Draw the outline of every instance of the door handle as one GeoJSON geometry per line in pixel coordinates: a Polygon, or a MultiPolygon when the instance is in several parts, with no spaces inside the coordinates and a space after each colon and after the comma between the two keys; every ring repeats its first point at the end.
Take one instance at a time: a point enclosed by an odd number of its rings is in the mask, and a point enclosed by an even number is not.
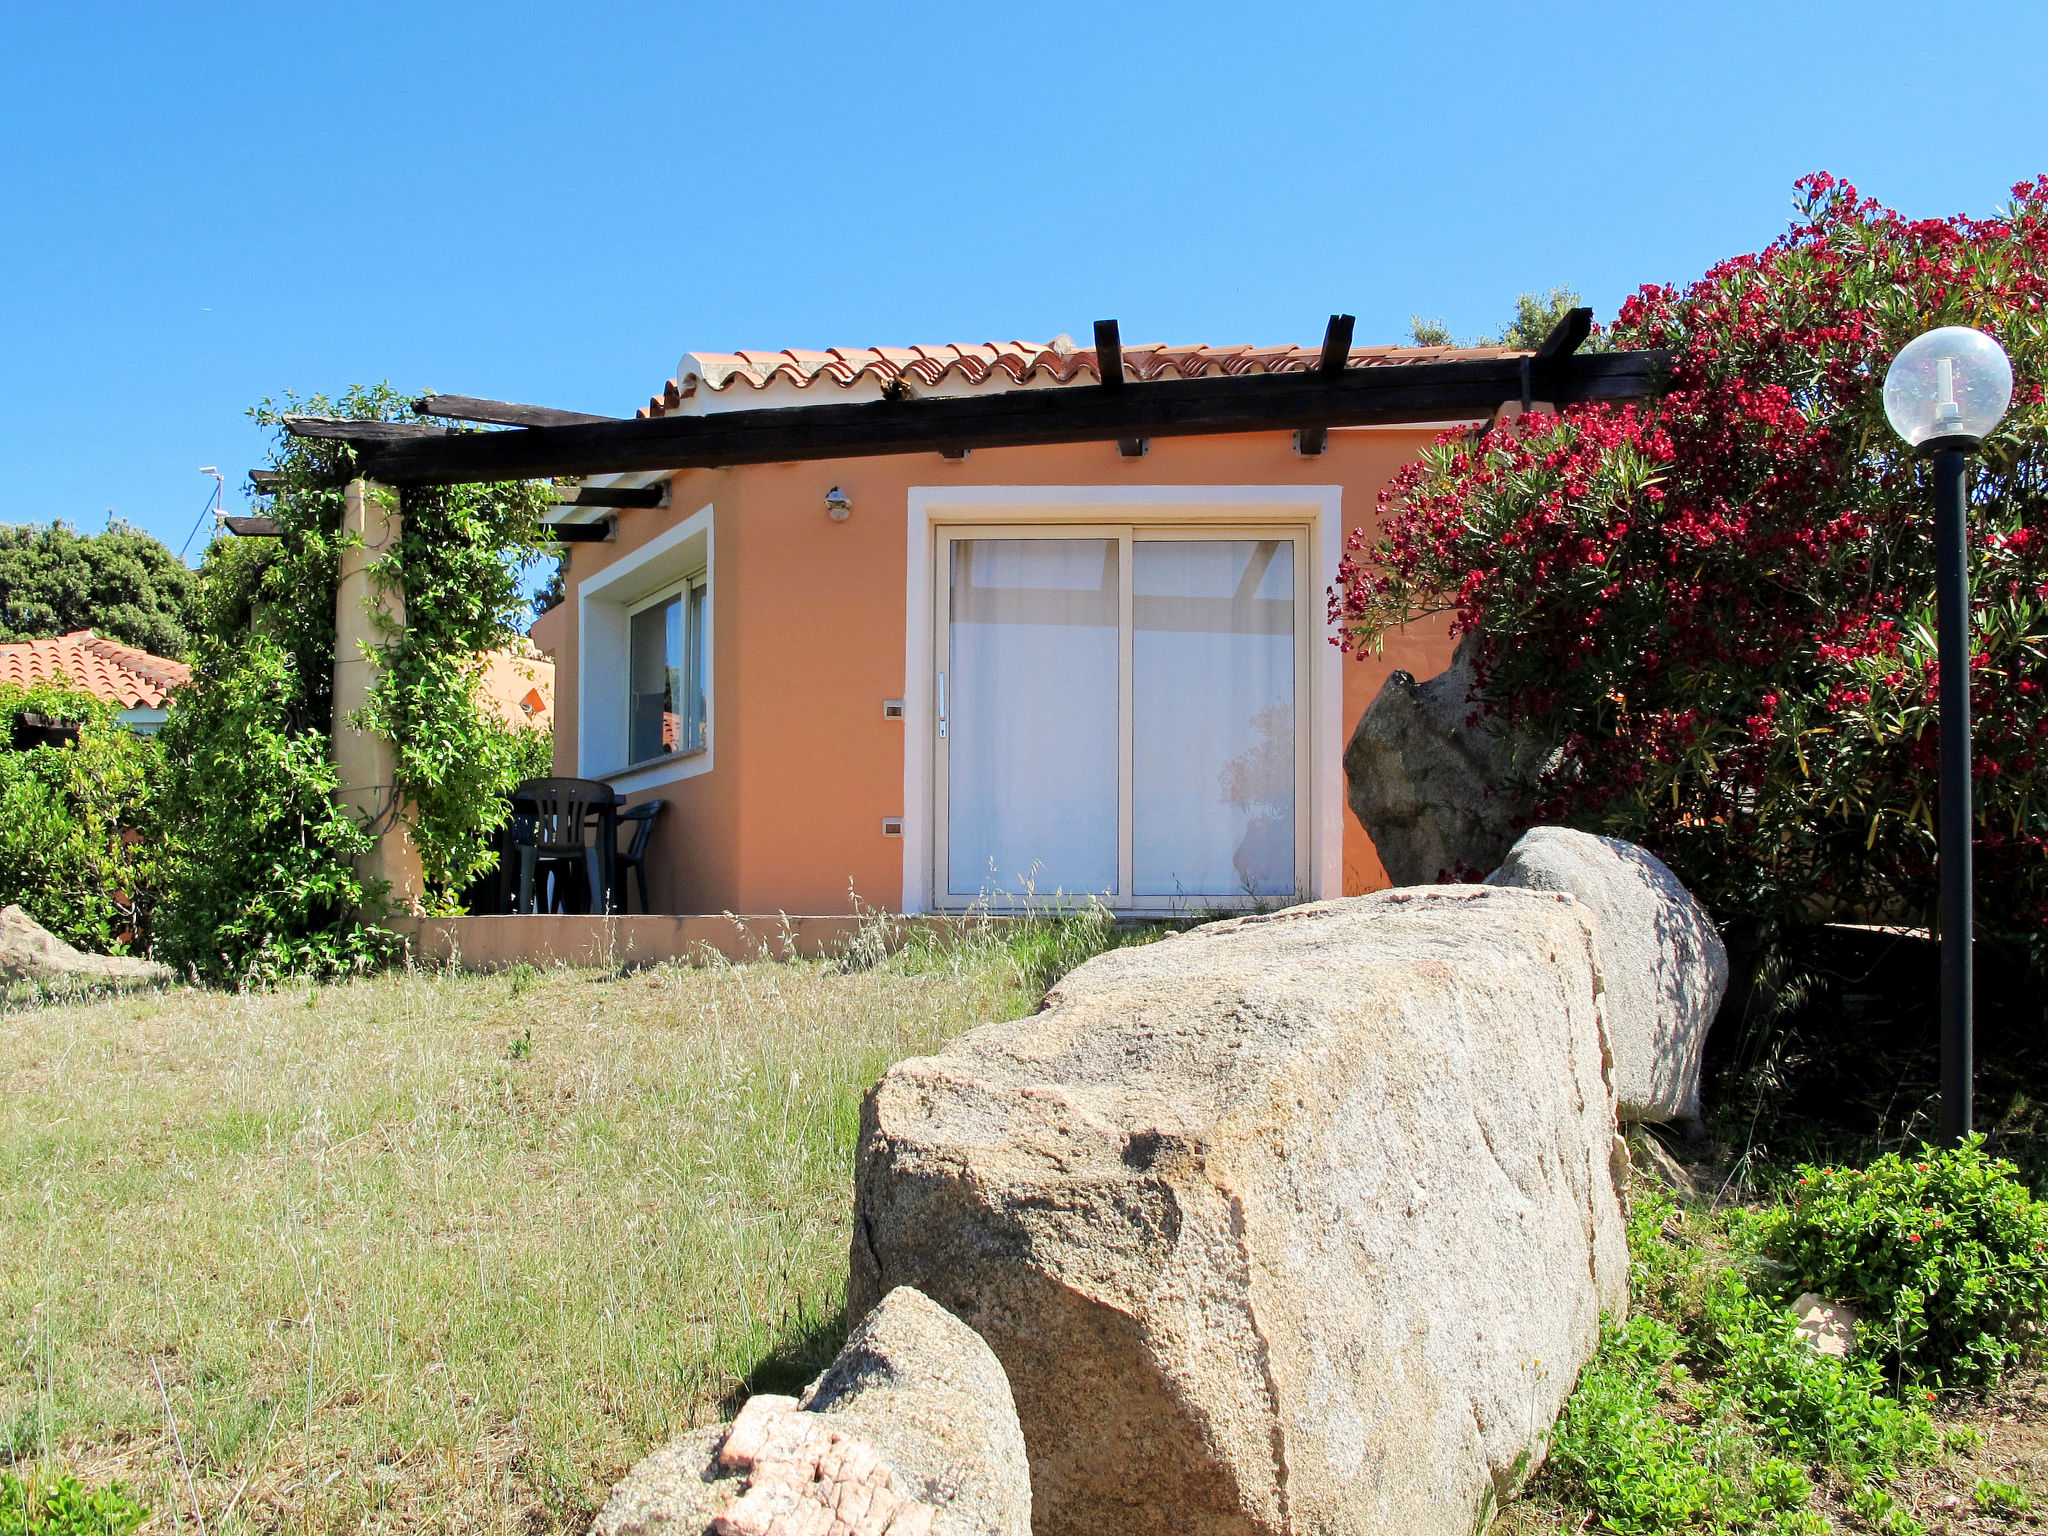
{"type": "Polygon", "coordinates": [[[948,730],[947,675],[942,671],[937,674],[938,701],[937,720],[938,736],[942,739],[946,739],[948,730]]]}

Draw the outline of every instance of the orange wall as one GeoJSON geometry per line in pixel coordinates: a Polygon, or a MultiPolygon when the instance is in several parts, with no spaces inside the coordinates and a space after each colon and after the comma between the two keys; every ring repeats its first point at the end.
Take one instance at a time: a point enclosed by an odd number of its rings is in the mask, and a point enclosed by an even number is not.
{"type": "MultiPolygon", "coordinates": [[[[1375,522],[1379,488],[1434,434],[1426,431],[1339,431],[1322,456],[1303,458],[1285,433],[1154,439],[1146,457],[1123,458],[1112,443],[976,451],[963,461],[916,455],[681,472],[675,479],[670,508],[623,511],[615,544],[572,544],[566,613],[543,637],[555,645],[557,772],[576,772],[576,585],[706,505],[713,505],[713,771],[628,797],[669,803],[650,848],[649,878],[658,911],[836,913],[848,910],[850,887],[866,905],[897,908],[902,894],[902,841],[882,835],[882,818],[903,815],[904,723],[883,718],[883,700],[903,697],[909,488],[915,485],[1341,485],[1346,529],[1375,522]],[[850,519],[831,522],[821,500],[835,484],[853,499],[850,519]]],[[[1385,656],[1344,662],[1344,737],[1395,667],[1430,677],[1448,661],[1447,627],[1442,621],[1390,638],[1385,656]]],[[[1388,883],[1369,839],[1345,812],[1344,889],[1356,893],[1388,883]]]]}

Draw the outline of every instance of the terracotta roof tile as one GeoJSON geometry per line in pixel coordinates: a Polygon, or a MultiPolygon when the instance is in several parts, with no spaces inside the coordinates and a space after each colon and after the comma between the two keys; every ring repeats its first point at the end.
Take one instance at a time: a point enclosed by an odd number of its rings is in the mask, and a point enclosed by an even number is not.
{"type": "Polygon", "coordinates": [[[49,639],[0,644],[0,682],[29,687],[57,681],[123,708],[162,708],[169,692],[190,680],[190,669],[185,664],[98,637],[88,629],[49,639]]]}
{"type": "MultiPolygon", "coordinates": [[[[1018,341],[929,346],[686,354],[678,372],[638,415],[661,416],[676,411],[701,388],[715,395],[741,385],[755,391],[807,390],[827,383],[849,390],[865,382],[879,386],[901,381],[915,388],[1037,387],[1100,382],[1100,363],[1094,348],[1077,348],[1067,336],[1044,343],[1018,341]]],[[[1124,376],[1132,381],[1310,370],[1320,361],[1320,345],[1185,345],[1137,344],[1124,346],[1124,376]]],[[[1512,348],[1367,346],[1350,350],[1350,367],[1373,367],[1520,355],[1512,348]]]]}

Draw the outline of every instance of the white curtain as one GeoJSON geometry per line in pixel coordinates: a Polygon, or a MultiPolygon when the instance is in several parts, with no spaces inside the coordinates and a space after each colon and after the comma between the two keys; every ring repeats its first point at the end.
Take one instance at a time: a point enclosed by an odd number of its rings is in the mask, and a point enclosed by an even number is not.
{"type": "Polygon", "coordinates": [[[1104,538],[955,540],[950,577],[950,669],[945,679],[948,726],[947,885],[953,895],[1035,893],[1037,899],[1115,893],[1118,859],[1118,543],[1104,538]]]}
{"type": "Polygon", "coordinates": [[[1285,540],[1141,540],[1134,545],[1134,889],[1137,896],[1291,896],[1295,891],[1295,621],[1293,543],[1285,540]]]}

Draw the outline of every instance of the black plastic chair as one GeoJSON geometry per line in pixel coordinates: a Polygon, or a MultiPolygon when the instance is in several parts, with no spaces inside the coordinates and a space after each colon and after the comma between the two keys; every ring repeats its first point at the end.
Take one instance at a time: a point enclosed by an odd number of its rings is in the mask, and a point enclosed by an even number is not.
{"type": "Polygon", "coordinates": [[[615,907],[622,913],[628,910],[626,875],[629,870],[638,882],[643,913],[651,911],[645,872],[645,855],[654,824],[666,802],[656,798],[619,812],[616,819],[621,828],[632,823],[632,833],[626,849],[615,854],[615,907]]]}
{"type": "MultiPolygon", "coordinates": [[[[591,909],[609,910],[614,853],[616,792],[603,782],[570,777],[528,780],[513,791],[515,836],[519,857],[517,912],[534,913],[537,879],[547,873],[554,873],[559,894],[565,876],[581,867],[591,909]]],[[[549,905],[559,908],[563,905],[559,897],[549,905]]]]}

